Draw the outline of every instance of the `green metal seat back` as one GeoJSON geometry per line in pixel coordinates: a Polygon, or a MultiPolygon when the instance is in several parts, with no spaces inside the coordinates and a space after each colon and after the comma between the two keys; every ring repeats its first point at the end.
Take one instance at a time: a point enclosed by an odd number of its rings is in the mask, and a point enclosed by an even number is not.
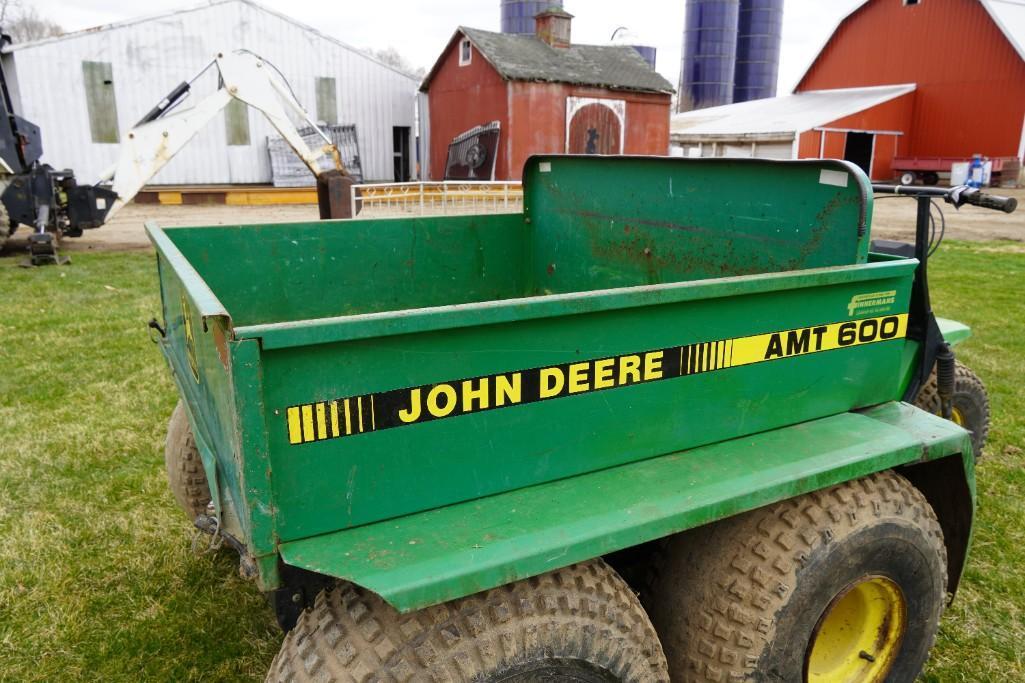
{"type": "Polygon", "coordinates": [[[865,263],[868,253],[868,227],[871,211],[871,185],[862,171],[852,164],[839,160],[783,161],[752,159],[696,159],[645,157],[537,156],[528,159],[524,172],[524,212],[533,233],[531,272],[536,293],[557,293],[865,263]]]}

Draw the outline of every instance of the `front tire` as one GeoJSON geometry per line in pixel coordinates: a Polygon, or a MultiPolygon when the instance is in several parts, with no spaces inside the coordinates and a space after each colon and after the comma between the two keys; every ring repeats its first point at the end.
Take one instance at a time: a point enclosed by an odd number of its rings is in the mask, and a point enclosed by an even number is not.
{"type": "MultiPolygon", "coordinates": [[[[990,409],[987,390],[979,377],[970,369],[959,361],[955,361],[955,384],[952,399],[952,421],[971,432],[972,450],[977,461],[981,456],[987,440],[990,427],[990,409]]],[[[935,368],[915,400],[915,406],[936,415],[941,415],[942,408],[938,390],[935,368]]]]}
{"type": "Polygon", "coordinates": [[[170,488],[176,500],[191,522],[197,517],[205,512],[211,499],[207,478],[203,465],[183,403],[180,399],[169,421],[165,450],[165,464],[170,488]]]}
{"type": "Polygon", "coordinates": [[[267,681],[297,683],[326,680],[353,681],[523,682],[570,681],[589,683],[669,681],[664,656],[649,620],[631,590],[614,571],[599,559],[407,614],[400,614],[375,594],[345,582],[319,593],[313,608],[304,612],[271,665],[267,681]]]}
{"type": "Polygon", "coordinates": [[[861,683],[912,682],[919,673],[934,641],[945,599],[946,555],[939,523],[927,501],[905,478],[887,471],[770,506],[669,539],[664,560],[651,591],[649,612],[663,643],[673,681],[737,681],[807,682],[840,680],[861,683]]]}

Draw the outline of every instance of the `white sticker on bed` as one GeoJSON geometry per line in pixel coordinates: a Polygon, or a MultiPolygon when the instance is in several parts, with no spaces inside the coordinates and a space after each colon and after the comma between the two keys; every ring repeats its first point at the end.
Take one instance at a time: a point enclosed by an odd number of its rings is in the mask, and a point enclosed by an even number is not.
{"type": "Polygon", "coordinates": [[[819,180],[820,184],[837,186],[840,187],[847,187],[849,174],[844,171],[840,171],[824,169],[820,171],[820,176],[819,180]]]}

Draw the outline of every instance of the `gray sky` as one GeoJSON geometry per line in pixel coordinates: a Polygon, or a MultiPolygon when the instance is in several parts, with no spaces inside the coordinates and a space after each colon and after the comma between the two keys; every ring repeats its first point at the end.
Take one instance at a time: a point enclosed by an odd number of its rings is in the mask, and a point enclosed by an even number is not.
{"type": "MultiPolygon", "coordinates": [[[[357,47],[381,49],[393,46],[414,65],[429,68],[458,24],[496,31],[499,27],[499,0],[433,0],[429,3],[406,0],[374,0],[367,2],[348,0],[260,0],[263,4],[357,47]]],[[[574,14],[573,41],[585,43],[605,43],[618,26],[628,27],[643,44],[654,45],[658,50],[657,69],[675,85],[678,80],[684,9],[684,0],[564,0],[565,9],[574,14]]],[[[780,78],[780,94],[790,89],[826,38],[830,29],[859,0],[786,0],[780,78]]],[[[19,0],[24,5],[32,4],[44,16],[55,20],[69,31],[199,4],[190,0],[19,0]]]]}

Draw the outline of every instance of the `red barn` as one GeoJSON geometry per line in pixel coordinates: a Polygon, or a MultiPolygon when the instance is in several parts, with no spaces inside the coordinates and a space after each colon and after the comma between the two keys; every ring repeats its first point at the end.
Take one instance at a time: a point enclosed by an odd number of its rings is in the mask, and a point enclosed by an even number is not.
{"type": "Polygon", "coordinates": [[[540,153],[580,153],[665,155],[668,151],[671,84],[649,66],[635,49],[627,46],[574,45],[570,40],[571,15],[560,10],[550,10],[538,15],[536,36],[504,34],[463,27],[458,29],[420,87],[427,94],[429,129],[428,159],[425,164],[430,178],[461,177],[504,180],[519,179],[524,162],[530,155],[540,153]],[[497,146],[491,147],[484,139],[497,129],[497,146]],[[455,138],[475,143],[452,146],[455,138]]]}
{"type": "MultiPolygon", "coordinates": [[[[710,142],[719,133],[735,134],[745,124],[746,145],[766,134],[765,124],[753,119],[757,108],[774,114],[774,134],[792,145],[789,156],[798,158],[841,157],[858,163],[875,179],[889,179],[910,164],[949,172],[952,161],[980,153],[992,158],[1008,157],[1007,170],[1016,176],[1025,148],[1025,3],[1002,0],[864,0],[843,18],[798,83],[793,95],[690,113],[690,119],[674,118],[673,139],[686,149],[696,141],[710,142]],[[753,110],[739,109],[749,104],[753,110]]],[[[720,136],[722,145],[732,142],[720,136]]]]}

